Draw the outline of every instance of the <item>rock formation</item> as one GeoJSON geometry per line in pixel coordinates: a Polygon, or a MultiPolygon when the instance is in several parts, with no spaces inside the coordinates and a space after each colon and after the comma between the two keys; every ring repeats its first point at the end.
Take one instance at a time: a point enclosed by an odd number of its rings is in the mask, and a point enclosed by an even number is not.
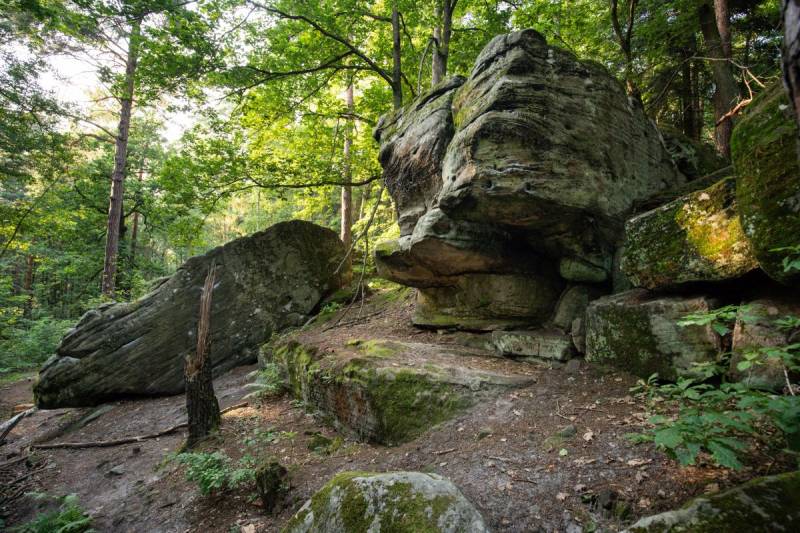
{"type": "Polygon", "coordinates": [[[203,280],[212,261],[217,265],[217,282],[214,289],[211,324],[211,358],[215,375],[255,358],[255,349],[269,338],[273,332],[303,323],[325,295],[339,286],[339,278],[334,274],[344,255],[343,246],[334,232],[306,222],[294,221],[277,224],[264,231],[234,241],[188,261],[147,295],[130,303],[107,304],[86,313],[64,338],[53,356],[43,365],[35,391],[38,406],[47,408],[90,405],[121,396],[181,393],[184,387],[183,364],[185,355],[196,348],[196,326],[203,280]]]}
{"type": "MultiPolygon", "coordinates": [[[[780,82],[776,83],[756,98],[735,128],[731,141],[732,157],[737,178],[736,195],[744,232],[750,240],[755,255],[762,269],[775,280],[796,287],[800,287],[800,269],[785,271],[783,260],[793,253],[785,248],[800,246],[800,166],[798,162],[798,127],[792,107],[780,82]]],[[[794,256],[800,255],[800,248],[793,252],[794,256]]]]}
{"type": "Polygon", "coordinates": [[[665,189],[684,182],[656,130],[637,103],[628,98],[620,84],[598,64],[578,60],[570,53],[548,45],[540,34],[527,30],[495,37],[480,54],[468,79],[453,78],[394,114],[383,118],[376,129],[385,179],[398,210],[402,238],[381,247],[376,255],[379,270],[384,277],[420,288],[416,324],[490,330],[500,327],[538,326],[547,322],[568,282],[606,285],[610,278],[614,253],[631,207],[665,189]]]}
{"type": "Polygon", "coordinates": [[[309,500],[294,516],[282,531],[286,533],[356,533],[370,531],[382,531],[413,532],[434,531],[444,533],[485,533],[489,531],[480,514],[451,481],[438,475],[416,472],[390,472],[386,473],[344,472],[335,476],[309,500]]]}

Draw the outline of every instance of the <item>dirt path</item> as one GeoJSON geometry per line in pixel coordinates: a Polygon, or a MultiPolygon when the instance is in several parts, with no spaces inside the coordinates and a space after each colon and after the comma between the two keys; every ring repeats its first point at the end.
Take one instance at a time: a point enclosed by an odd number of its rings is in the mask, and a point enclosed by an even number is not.
{"type": "MultiPolygon", "coordinates": [[[[244,455],[262,459],[275,457],[289,468],[293,485],[289,501],[276,517],[265,516],[249,490],[202,498],[174,462],[164,461],[179,447],[184,435],[180,432],[157,439],[110,448],[70,450],[42,450],[29,489],[57,495],[77,493],[83,506],[92,514],[97,531],[122,532],[182,532],[277,531],[305,500],[339,470],[417,470],[448,476],[481,511],[494,532],[615,530],[639,516],[672,508],[704,490],[719,490],[736,482],[778,468],[773,461],[764,459],[759,468],[735,474],[703,464],[684,470],[648,445],[632,445],[624,436],[644,426],[647,415],[628,392],[635,379],[623,373],[610,373],[581,364],[560,368],[517,363],[535,378],[535,384],[503,393],[432,429],[417,440],[397,447],[374,446],[347,440],[328,457],[308,449],[310,436],[317,431],[334,438],[336,434],[287,397],[276,398],[225,414],[221,434],[204,446],[209,450],[222,450],[235,460],[244,455]]],[[[184,420],[183,396],[112,403],[94,409],[43,411],[23,421],[11,434],[9,443],[1,448],[0,462],[17,456],[36,440],[75,441],[101,440],[154,432],[184,420]],[[65,434],[53,438],[55,429],[69,427],[65,434]]],[[[304,342],[316,342],[322,350],[351,338],[384,338],[455,345],[476,340],[467,336],[415,330],[409,325],[410,302],[398,301],[379,311],[365,309],[366,320],[329,330],[331,321],[304,334],[304,342]]],[[[239,368],[216,380],[214,385],[223,407],[236,404],[246,394],[249,368],[239,368]]],[[[31,517],[37,505],[21,498],[11,510],[10,524],[31,517]]],[[[30,382],[3,388],[3,402],[29,395],[30,382]]]]}

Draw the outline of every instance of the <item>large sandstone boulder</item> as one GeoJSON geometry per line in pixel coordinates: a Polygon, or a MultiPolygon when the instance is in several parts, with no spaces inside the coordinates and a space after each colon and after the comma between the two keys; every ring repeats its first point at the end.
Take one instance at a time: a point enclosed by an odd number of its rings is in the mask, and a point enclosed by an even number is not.
{"type": "Polygon", "coordinates": [[[343,472],[335,476],[300,509],[283,529],[283,533],[355,533],[378,532],[414,533],[423,532],[456,533],[485,533],[489,531],[480,514],[451,481],[438,475],[416,472],[391,472],[387,473],[343,472]]]}
{"type": "Polygon", "coordinates": [[[758,267],[749,242],[742,229],[735,199],[735,182],[733,178],[726,178],[707,188],[679,198],[662,206],[632,218],[626,223],[626,237],[621,260],[621,269],[635,286],[650,289],[658,289],[676,287],[685,283],[703,281],[720,281],[739,277],[758,267]]]}
{"type": "Polygon", "coordinates": [[[678,376],[696,376],[693,363],[715,362],[722,348],[720,339],[710,326],[680,326],[677,322],[687,314],[709,311],[717,306],[715,301],[703,296],[667,296],[655,294],[642,289],[633,290],[598,299],[589,304],[586,315],[586,359],[590,362],[617,367],[644,378],[658,372],[660,379],[675,380],[678,376]]]}
{"type": "Polygon", "coordinates": [[[512,387],[526,386],[533,382],[523,364],[495,357],[492,353],[482,349],[374,339],[366,340],[353,339],[344,345],[327,345],[323,352],[314,346],[291,341],[265,347],[270,353],[266,357],[279,365],[286,377],[292,394],[311,408],[322,413],[342,432],[360,440],[392,445],[412,440],[430,428],[449,419],[478,401],[512,387]]]}
{"type": "Polygon", "coordinates": [[[715,495],[695,499],[682,508],[643,518],[622,533],[669,533],[762,532],[788,532],[800,530],[800,472],[791,472],[784,474],[758,478],[737,487],[715,495]]]}
{"type": "Polygon", "coordinates": [[[731,151],[737,177],[736,195],[743,227],[761,267],[773,279],[794,286],[800,286],[800,270],[785,271],[783,261],[791,252],[779,249],[800,245],[800,166],[798,162],[798,127],[792,107],[780,82],[776,82],[772,87],[760,94],[748,108],[734,129],[731,141],[731,151]]]}
{"type": "Polygon", "coordinates": [[[541,35],[530,29],[496,37],[483,49],[468,79],[451,79],[381,121],[374,134],[381,144],[380,156],[387,185],[397,208],[401,232],[400,240],[380,247],[375,256],[380,274],[392,280],[420,288],[420,325],[486,329],[486,325],[503,327],[538,326],[548,321],[566,281],[608,285],[615,248],[621,238],[624,220],[634,206],[661,191],[686,181],[673,162],[658,132],[637,103],[627,97],[622,87],[601,65],[577,60],[571,53],[549,46],[541,35]],[[494,275],[502,290],[487,290],[482,275],[494,275]],[[520,289],[528,292],[535,305],[519,306],[520,289]],[[474,307],[477,294],[480,309],[470,313],[461,304],[474,307]],[[521,313],[507,313],[513,307],[521,313]]]}
{"type": "Polygon", "coordinates": [[[343,245],[334,232],[307,222],[293,221],[278,224],[264,231],[234,241],[189,260],[150,293],[133,302],[104,305],[85,314],[60,343],[56,355],[44,364],[34,390],[38,405],[47,408],[90,405],[121,396],[176,394],[184,389],[184,357],[195,348],[200,296],[209,265],[217,264],[217,278],[213,292],[211,322],[211,361],[216,374],[253,359],[257,348],[274,332],[303,323],[325,295],[338,287],[339,279],[334,273],[344,257],[343,245]]]}

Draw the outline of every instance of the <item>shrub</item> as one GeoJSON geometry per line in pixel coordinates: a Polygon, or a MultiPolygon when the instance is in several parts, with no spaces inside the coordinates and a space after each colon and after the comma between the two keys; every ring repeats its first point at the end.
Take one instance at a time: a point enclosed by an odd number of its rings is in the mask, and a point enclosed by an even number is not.
{"type": "Polygon", "coordinates": [[[62,497],[59,509],[46,513],[40,514],[29,522],[12,530],[18,533],[89,533],[95,531],[91,529],[91,519],[79,505],[77,495],[72,494],[62,497]]]}
{"type": "MultiPolygon", "coordinates": [[[[769,440],[771,435],[778,434],[791,453],[800,450],[800,402],[788,377],[793,372],[800,372],[800,342],[781,346],[758,347],[747,351],[737,367],[740,372],[768,362],[776,362],[782,365],[787,383],[786,394],[775,394],[753,389],[742,383],[731,383],[726,381],[729,354],[725,354],[719,363],[698,365],[700,377],[680,379],[676,384],[659,384],[655,374],[645,381],[641,380],[631,391],[645,398],[651,408],[661,412],[650,418],[653,427],[642,434],[630,435],[635,441],[652,441],[683,465],[693,464],[701,451],[707,452],[718,465],[735,469],[741,468],[741,454],[748,449],[748,441],[754,439],[769,440]],[[676,416],[664,416],[670,406],[679,409],[676,416]]],[[[709,324],[721,334],[727,333],[737,312],[735,305],[705,313],[689,315],[681,320],[680,325],[709,324]]],[[[789,331],[800,324],[798,317],[785,317],[775,321],[775,326],[789,331]]],[[[746,309],[742,316],[748,321],[746,309]]]]}
{"type": "Polygon", "coordinates": [[[255,381],[246,385],[249,388],[254,390],[245,397],[255,397],[260,399],[280,395],[285,391],[286,385],[278,364],[270,362],[265,364],[263,368],[250,374],[251,377],[255,377],[255,381]]]}
{"type": "Polygon", "coordinates": [[[247,484],[254,482],[254,461],[252,457],[246,456],[239,460],[235,467],[230,457],[221,452],[208,453],[204,452],[192,453],[187,452],[177,455],[177,461],[186,466],[186,479],[197,483],[201,493],[207,495],[216,492],[222,492],[235,489],[247,484]]]}

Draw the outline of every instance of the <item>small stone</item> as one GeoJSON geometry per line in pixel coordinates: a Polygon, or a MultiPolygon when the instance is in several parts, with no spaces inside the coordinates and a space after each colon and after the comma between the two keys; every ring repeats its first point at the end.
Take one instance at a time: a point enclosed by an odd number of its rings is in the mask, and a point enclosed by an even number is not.
{"type": "Polygon", "coordinates": [[[577,436],[577,428],[571,424],[564,427],[558,431],[557,436],[567,439],[577,436]]]}
{"type": "Polygon", "coordinates": [[[565,365],[563,369],[565,373],[569,374],[573,374],[577,373],[581,370],[582,366],[582,359],[570,359],[565,365]]]}
{"type": "Polygon", "coordinates": [[[106,474],[108,476],[121,476],[125,474],[125,470],[123,469],[122,465],[117,465],[108,470],[106,474]]]}
{"type": "Polygon", "coordinates": [[[271,514],[279,508],[290,488],[288,470],[275,460],[261,465],[256,471],[255,475],[256,487],[265,512],[271,514]]]}

